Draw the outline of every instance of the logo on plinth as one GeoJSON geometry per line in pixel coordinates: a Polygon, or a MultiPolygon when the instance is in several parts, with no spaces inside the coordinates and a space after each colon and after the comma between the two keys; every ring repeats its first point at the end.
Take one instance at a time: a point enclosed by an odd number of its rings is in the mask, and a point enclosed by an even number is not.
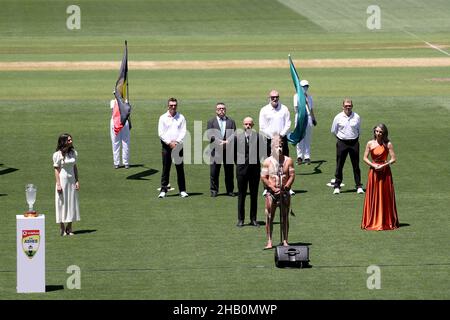
{"type": "Polygon", "coordinates": [[[29,259],[32,259],[38,251],[40,242],[40,230],[22,230],[22,247],[24,251],[24,252],[29,259]]]}

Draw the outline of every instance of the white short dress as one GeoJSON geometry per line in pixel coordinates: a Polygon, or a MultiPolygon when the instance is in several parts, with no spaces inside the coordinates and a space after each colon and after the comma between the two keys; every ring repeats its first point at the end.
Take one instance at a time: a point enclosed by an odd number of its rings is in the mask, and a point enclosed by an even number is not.
{"type": "Polygon", "coordinates": [[[74,150],[64,157],[63,158],[61,151],[56,151],[53,155],[53,164],[54,168],[60,168],[60,182],[62,190],[61,194],[57,191],[56,182],[55,185],[55,200],[56,222],[59,223],[66,223],[80,220],[78,194],[78,190],[75,189],[75,183],[76,183],[74,171],[74,165],[76,164],[77,156],[77,152],[74,150]]]}

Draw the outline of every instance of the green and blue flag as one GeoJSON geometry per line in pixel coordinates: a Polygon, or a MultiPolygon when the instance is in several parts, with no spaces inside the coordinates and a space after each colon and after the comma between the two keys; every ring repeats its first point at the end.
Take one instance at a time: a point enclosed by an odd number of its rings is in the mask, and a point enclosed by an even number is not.
{"type": "Polygon", "coordinates": [[[303,89],[300,84],[300,80],[297,72],[290,55],[288,56],[289,62],[291,75],[297,95],[297,115],[296,113],[297,119],[296,126],[293,132],[288,134],[287,138],[290,143],[295,145],[299,142],[304,138],[308,122],[308,116],[306,104],[306,97],[303,89]]]}

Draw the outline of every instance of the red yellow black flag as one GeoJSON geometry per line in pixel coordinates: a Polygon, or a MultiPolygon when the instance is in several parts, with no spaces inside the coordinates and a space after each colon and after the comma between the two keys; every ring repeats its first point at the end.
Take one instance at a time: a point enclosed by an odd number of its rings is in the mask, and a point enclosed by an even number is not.
{"type": "Polygon", "coordinates": [[[124,126],[127,120],[129,121],[129,125],[131,130],[131,124],[129,119],[131,111],[131,106],[128,100],[128,58],[127,41],[125,41],[125,50],[120,69],[118,79],[116,83],[114,92],[115,100],[115,104],[113,110],[114,131],[116,136],[124,126]]]}

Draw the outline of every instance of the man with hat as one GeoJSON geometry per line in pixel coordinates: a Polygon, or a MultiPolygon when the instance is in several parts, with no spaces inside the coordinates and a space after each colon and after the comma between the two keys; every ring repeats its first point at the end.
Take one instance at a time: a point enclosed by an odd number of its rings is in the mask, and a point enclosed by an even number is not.
{"type": "MultiPolygon", "coordinates": [[[[313,109],[313,103],[312,96],[307,93],[309,86],[309,82],[305,79],[300,81],[300,85],[304,92],[306,100],[308,117],[306,130],[304,138],[296,145],[297,157],[297,164],[299,165],[303,163],[310,165],[310,147],[312,131],[312,127],[317,125],[313,109]]],[[[297,92],[293,98],[293,103],[295,114],[295,127],[297,124],[298,102],[298,97],[297,92]]]]}
{"type": "Polygon", "coordinates": [[[336,146],[336,166],[334,186],[334,194],[340,194],[340,187],[343,177],[343,169],[346,158],[349,153],[353,169],[355,185],[358,193],[364,193],[361,182],[361,174],[359,164],[359,140],[361,120],[359,115],[352,111],[353,104],[351,99],[347,98],[343,100],[342,112],[335,116],[331,128],[331,133],[335,135],[337,139],[336,146]]]}

